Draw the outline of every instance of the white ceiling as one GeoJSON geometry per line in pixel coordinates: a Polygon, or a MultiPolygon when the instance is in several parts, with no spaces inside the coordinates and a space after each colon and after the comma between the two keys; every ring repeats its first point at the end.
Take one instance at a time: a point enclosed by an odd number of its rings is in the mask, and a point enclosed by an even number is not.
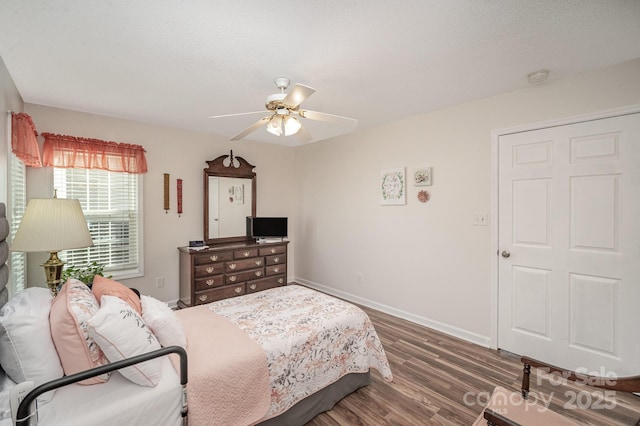
{"type": "MultiPolygon", "coordinates": [[[[558,78],[640,57],[640,0],[329,0],[241,0],[90,0],[0,0],[0,54],[25,102],[70,109],[217,134],[231,137],[257,120],[261,115],[211,119],[207,116],[262,110],[266,96],[278,92],[272,80],[280,75],[315,88],[317,92],[303,103],[305,108],[359,119],[359,129],[528,86],[527,73],[544,68],[551,70],[550,78],[558,78]]],[[[316,141],[353,130],[307,120],[303,122],[316,141]]],[[[246,139],[294,146],[300,144],[295,137],[274,137],[261,128],[246,139]]]]}

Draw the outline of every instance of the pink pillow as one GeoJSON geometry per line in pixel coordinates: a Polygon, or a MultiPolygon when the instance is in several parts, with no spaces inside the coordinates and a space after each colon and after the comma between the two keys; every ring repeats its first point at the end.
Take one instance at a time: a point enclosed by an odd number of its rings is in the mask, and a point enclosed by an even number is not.
{"type": "MultiPolygon", "coordinates": [[[[92,292],[86,284],[74,279],[69,279],[51,304],[49,319],[52,338],[65,374],[69,375],[108,363],[103,353],[94,340],[89,334],[87,321],[98,311],[99,306],[92,292]]],[[[79,383],[83,384],[94,384],[106,382],[109,377],[108,373],[79,383]]]]}
{"type": "Polygon", "coordinates": [[[133,290],[118,282],[98,275],[94,277],[92,288],[93,293],[98,302],[101,304],[102,296],[106,295],[118,297],[126,302],[137,312],[139,316],[142,316],[142,308],[140,299],[133,290]]]}

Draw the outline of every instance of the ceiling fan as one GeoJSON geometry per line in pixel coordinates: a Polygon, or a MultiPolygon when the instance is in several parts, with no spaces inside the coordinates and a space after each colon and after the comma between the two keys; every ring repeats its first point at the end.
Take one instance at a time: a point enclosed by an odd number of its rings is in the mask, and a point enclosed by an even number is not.
{"type": "MultiPolygon", "coordinates": [[[[303,127],[300,118],[304,118],[338,125],[356,127],[359,121],[355,119],[300,108],[301,103],[315,92],[313,88],[297,83],[289,93],[284,93],[291,82],[287,77],[279,77],[273,81],[281,92],[267,96],[265,105],[268,114],[229,140],[234,141],[239,141],[265,124],[268,132],[276,136],[288,136],[295,135],[303,142],[309,142],[312,138],[308,131],[303,127]]],[[[209,118],[219,118],[253,114],[264,113],[264,110],[251,112],[213,116],[209,118]]]]}

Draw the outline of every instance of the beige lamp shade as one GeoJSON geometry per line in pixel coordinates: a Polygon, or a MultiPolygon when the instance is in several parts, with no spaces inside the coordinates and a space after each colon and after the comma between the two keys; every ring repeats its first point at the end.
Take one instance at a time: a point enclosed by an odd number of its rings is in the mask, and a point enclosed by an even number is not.
{"type": "Polygon", "coordinates": [[[24,215],[11,245],[11,251],[28,252],[56,252],[61,250],[87,247],[93,244],[82,209],[78,200],[72,199],[65,199],[52,198],[48,199],[30,199],[24,215]]]}

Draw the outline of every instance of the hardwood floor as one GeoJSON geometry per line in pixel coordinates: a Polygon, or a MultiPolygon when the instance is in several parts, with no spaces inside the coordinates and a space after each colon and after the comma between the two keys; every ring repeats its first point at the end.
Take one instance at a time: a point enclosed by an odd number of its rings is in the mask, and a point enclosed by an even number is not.
{"type": "MultiPolygon", "coordinates": [[[[371,318],[385,349],[394,377],[393,382],[385,382],[377,371],[373,369],[371,385],[356,391],[339,402],[333,409],[314,418],[307,426],[364,425],[471,425],[482,411],[494,387],[498,385],[516,391],[520,390],[522,366],[518,356],[488,349],[368,308],[363,308],[371,318]]],[[[614,397],[615,409],[564,409],[565,404],[596,407],[589,402],[609,405],[607,401],[599,401],[602,391],[597,390],[590,394],[583,394],[577,400],[574,395],[585,386],[551,384],[547,379],[538,384],[537,375],[532,369],[531,390],[537,392],[541,399],[552,397],[550,408],[572,418],[582,425],[633,425],[640,417],[640,397],[619,393],[614,397]]]]}

